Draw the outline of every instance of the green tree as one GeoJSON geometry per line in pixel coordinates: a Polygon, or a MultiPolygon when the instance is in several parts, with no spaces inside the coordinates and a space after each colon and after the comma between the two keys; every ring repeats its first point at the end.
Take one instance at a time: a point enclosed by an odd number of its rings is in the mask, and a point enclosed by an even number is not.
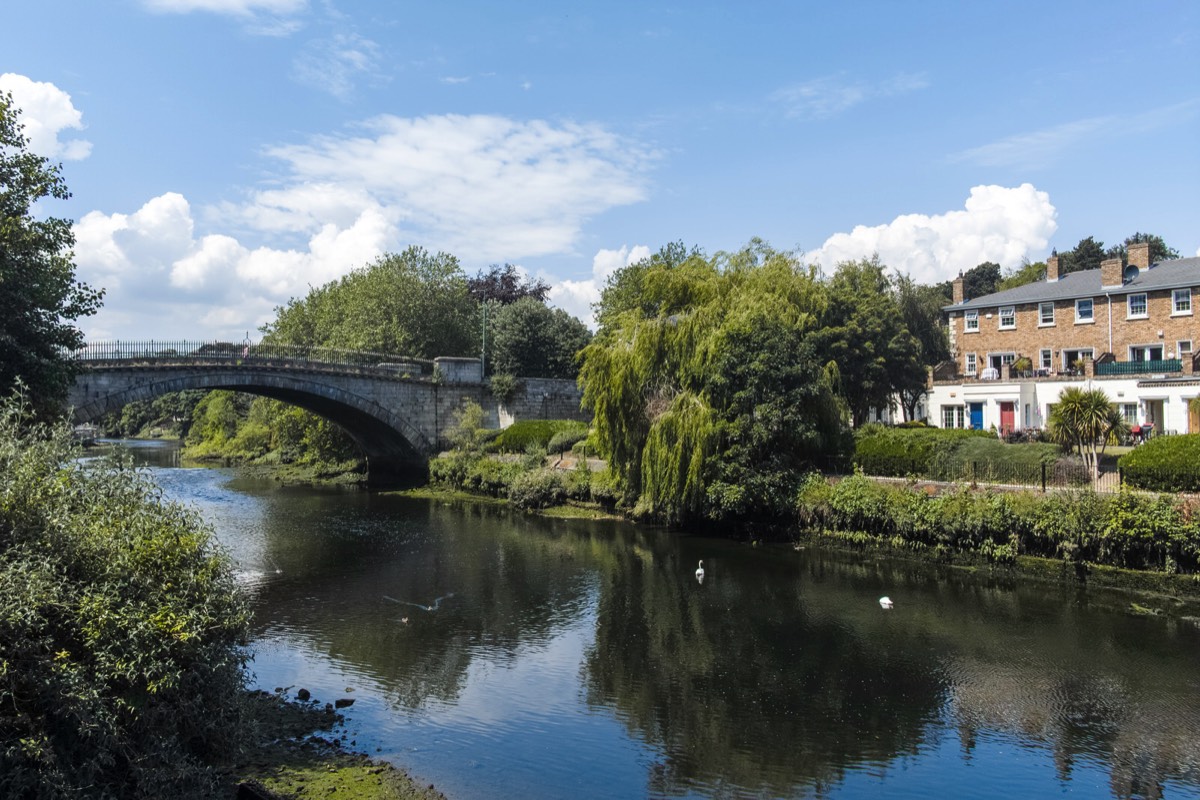
{"type": "Polygon", "coordinates": [[[1124,261],[1128,260],[1128,249],[1131,244],[1150,243],[1150,263],[1180,258],[1180,252],[1166,244],[1162,237],[1154,234],[1136,232],[1131,236],[1126,238],[1122,244],[1114,246],[1107,251],[1106,255],[1111,258],[1118,257],[1124,261]]]}
{"type": "MultiPolygon", "coordinates": [[[[893,280],[893,289],[904,325],[915,338],[919,347],[919,359],[923,367],[934,367],[950,358],[948,334],[943,308],[947,301],[938,286],[918,284],[906,275],[898,275],[893,280]]],[[[915,416],[917,403],[926,392],[923,370],[920,381],[903,380],[897,388],[906,419],[911,421],[915,416]]]]}
{"type": "Polygon", "coordinates": [[[219,796],[211,765],[215,757],[231,756],[243,739],[246,653],[241,643],[248,632],[249,611],[235,581],[232,566],[194,511],[163,500],[159,488],[134,468],[111,461],[81,461],[64,422],[47,428],[30,424],[27,405],[11,400],[0,402],[0,574],[0,796],[8,798],[202,798],[219,796]]]}
{"type": "Polygon", "coordinates": [[[1026,258],[1019,268],[1005,271],[1002,279],[998,285],[997,290],[1002,291],[1043,280],[1046,276],[1047,266],[1045,262],[1030,262],[1026,258]]]}
{"type": "Polygon", "coordinates": [[[653,304],[664,302],[655,292],[644,290],[643,281],[648,274],[658,275],[664,270],[671,270],[687,263],[696,258],[703,260],[704,256],[698,247],[688,248],[681,242],[674,242],[666,245],[650,257],[626,266],[610,275],[602,292],[600,301],[596,304],[596,318],[601,328],[618,325],[617,318],[624,312],[636,310],[646,316],[655,316],[660,309],[653,304]]]}
{"type": "Polygon", "coordinates": [[[812,270],[802,266],[793,254],[775,251],[757,239],[742,250],[709,258],[678,245],[614,274],[597,310],[606,323],[584,352],[580,375],[585,405],[594,411],[597,441],[609,463],[618,492],[638,510],[671,521],[741,515],[750,511],[765,516],[782,513],[781,501],[805,464],[844,445],[841,411],[813,337],[824,311],[825,291],[812,270]]]}
{"type": "Polygon", "coordinates": [[[11,96],[0,93],[0,392],[10,392],[19,380],[29,388],[40,414],[59,413],[74,372],[70,355],[83,345],[83,336],[73,321],[97,312],[103,293],[77,281],[71,251],[74,241],[70,220],[35,214],[35,206],[44,199],[64,200],[70,197],[59,166],[31,152],[11,96]]]}
{"type": "Polygon", "coordinates": [[[574,378],[577,374],[576,354],[591,340],[591,334],[583,323],[561,309],[551,309],[533,297],[523,297],[510,304],[494,308],[489,326],[491,343],[489,358],[490,371],[523,377],[574,378]]]}
{"type": "Polygon", "coordinates": [[[1087,390],[1076,387],[1066,388],[1051,409],[1048,421],[1048,430],[1052,439],[1063,446],[1076,449],[1095,479],[1098,475],[1099,459],[1108,443],[1109,434],[1125,425],[1119,411],[1102,389],[1087,390]]]}
{"type": "Polygon", "coordinates": [[[446,253],[431,254],[422,248],[410,247],[401,253],[384,255],[370,265],[355,270],[340,279],[310,291],[306,298],[290,300],[287,306],[276,309],[277,319],[263,328],[267,338],[275,342],[347,348],[422,358],[477,355],[479,349],[480,313],[457,259],[446,253]]]}
{"type": "Polygon", "coordinates": [[[1059,254],[1059,271],[1060,277],[1073,272],[1086,270],[1099,269],[1101,263],[1107,256],[1102,242],[1097,242],[1094,237],[1090,236],[1083,239],[1070,251],[1059,254]]]}
{"type": "Polygon", "coordinates": [[[902,311],[878,256],[871,259],[841,263],[827,285],[828,303],[821,330],[816,334],[819,350],[836,363],[841,382],[841,388],[856,427],[866,423],[870,409],[887,409],[897,392],[905,391],[910,395],[924,390],[926,376],[920,343],[906,327],[902,311]]]}

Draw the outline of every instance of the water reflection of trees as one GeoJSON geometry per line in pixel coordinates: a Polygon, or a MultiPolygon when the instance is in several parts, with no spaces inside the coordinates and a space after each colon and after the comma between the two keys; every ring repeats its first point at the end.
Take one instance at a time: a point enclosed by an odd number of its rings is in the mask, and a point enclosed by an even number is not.
{"type": "Polygon", "coordinates": [[[473,659],[514,657],[525,647],[547,642],[595,602],[595,639],[584,664],[587,700],[610,711],[662,758],[648,773],[648,791],[660,795],[720,787],[767,794],[824,793],[848,771],[915,753],[947,724],[957,728],[966,754],[981,732],[998,731],[1045,745],[1065,781],[1078,763],[1107,763],[1114,797],[1157,798],[1172,779],[1200,786],[1199,631],[1088,608],[1086,598],[1047,586],[995,581],[925,566],[809,551],[798,555],[734,547],[697,554],[697,543],[657,531],[599,523],[556,521],[465,505],[461,509],[364,495],[335,505],[297,495],[284,513],[268,515],[266,541],[284,576],[263,595],[264,619],[310,641],[310,646],[368,675],[402,708],[459,697],[473,659]],[[386,602],[383,596],[425,604],[450,592],[456,593],[434,613],[386,602]],[[874,600],[885,592],[899,599],[896,613],[882,613],[874,600]],[[701,555],[710,574],[702,587],[691,576],[701,555]]]}
{"type": "MultiPolygon", "coordinates": [[[[947,720],[958,727],[964,750],[970,752],[980,731],[1004,732],[1046,746],[1051,753],[1060,779],[1067,781],[1078,762],[1107,763],[1113,797],[1158,799],[1169,780],[1200,787],[1200,671],[1200,632],[1193,625],[1113,613],[1130,602],[1128,596],[1081,593],[1071,588],[1011,581],[996,582],[950,570],[939,572],[923,565],[857,561],[818,553],[809,571],[828,574],[832,584],[895,586],[899,596],[919,595],[923,605],[896,617],[909,640],[925,642],[936,651],[947,688],[947,720]]],[[[838,603],[836,591],[813,593],[823,604],[838,603]]]]}
{"type": "Polygon", "coordinates": [[[601,591],[595,646],[588,659],[589,699],[593,704],[616,707],[633,733],[665,750],[664,761],[652,776],[652,792],[666,794],[689,785],[731,785],[774,795],[821,789],[839,780],[845,767],[866,762],[886,762],[903,753],[914,753],[941,704],[941,687],[932,663],[917,661],[898,649],[878,646],[834,616],[808,613],[804,583],[793,570],[775,568],[756,576],[748,570],[769,567],[763,558],[739,568],[730,557],[718,561],[703,587],[689,577],[695,561],[683,561],[674,548],[648,546],[621,551],[601,591]]]}

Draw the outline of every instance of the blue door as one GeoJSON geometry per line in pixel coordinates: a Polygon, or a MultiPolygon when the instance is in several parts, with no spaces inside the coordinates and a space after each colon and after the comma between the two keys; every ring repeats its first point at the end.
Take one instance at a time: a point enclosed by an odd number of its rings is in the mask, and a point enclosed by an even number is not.
{"type": "Polygon", "coordinates": [[[983,430],[983,402],[978,403],[969,403],[969,428],[976,430],[983,430]]]}

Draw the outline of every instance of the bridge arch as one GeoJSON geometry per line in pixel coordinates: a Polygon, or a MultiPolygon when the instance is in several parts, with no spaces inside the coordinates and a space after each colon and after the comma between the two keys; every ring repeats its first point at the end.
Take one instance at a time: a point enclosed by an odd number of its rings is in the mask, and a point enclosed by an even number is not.
{"type": "Polygon", "coordinates": [[[75,424],[90,422],[133,401],[146,401],[167,393],[188,390],[232,390],[273,398],[308,410],[341,426],[364,454],[368,465],[368,479],[373,483],[385,482],[421,470],[426,458],[435,451],[438,432],[436,420],[437,386],[415,382],[396,388],[395,381],[382,382],[361,377],[263,369],[243,365],[224,368],[126,368],[111,370],[95,369],[81,372],[69,397],[75,424]],[[421,396],[431,394],[435,421],[431,437],[418,422],[400,412],[405,407],[429,405],[421,396]],[[394,394],[401,387],[410,396],[407,403],[397,403],[394,394]],[[380,383],[384,389],[392,389],[392,397],[380,397],[380,383]]]}

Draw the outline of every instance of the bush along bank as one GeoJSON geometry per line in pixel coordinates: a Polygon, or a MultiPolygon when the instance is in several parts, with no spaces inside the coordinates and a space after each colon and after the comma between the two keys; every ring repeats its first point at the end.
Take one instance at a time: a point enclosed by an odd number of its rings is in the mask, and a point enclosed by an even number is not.
{"type": "Polygon", "coordinates": [[[1021,555],[1061,560],[1084,571],[1091,565],[1187,577],[1200,593],[1200,502],[1163,495],[1145,495],[1124,487],[1115,495],[1100,495],[1088,489],[1048,493],[984,491],[961,485],[942,491],[913,484],[896,485],[881,483],[859,473],[835,483],[818,474],[809,475],[797,496],[797,513],[800,533],[822,536],[848,544],[880,544],[946,559],[967,553],[997,564],[1014,564],[1021,555]]]}

